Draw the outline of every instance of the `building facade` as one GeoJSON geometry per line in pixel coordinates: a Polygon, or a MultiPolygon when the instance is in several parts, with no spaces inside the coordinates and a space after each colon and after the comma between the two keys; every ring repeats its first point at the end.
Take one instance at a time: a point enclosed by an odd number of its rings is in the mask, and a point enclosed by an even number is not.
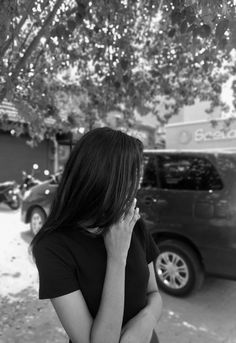
{"type": "Polygon", "coordinates": [[[227,119],[222,117],[220,109],[216,108],[214,112],[209,115],[206,111],[209,106],[209,104],[205,102],[196,102],[194,106],[186,106],[181,110],[179,114],[171,119],[168,125],[165,126],[166,134],[166,148],[171,149],[236,149],[236,118],[227,119]]]}
{"type": "Polygon", "coordinates": [[[20,183],[22,180],[22,171],[24,170],[29,173],[31,172],[34,163],[38,164],[39,168],[37,173],[38,174],[34,175],[40,179],[45,179],[43,172],[46,169],[52,172],[53,170],[54,157],[53,154],[53,145],[51,141],[45,140],[38,145],[38,146],[34,148],[30,147],[27,143],[27,137],[23,136],[19,137],[14,136],[9,132],[0,131],[0,182],[15,180],[20,183]]]}
{"type": "MultiPolygon", "coordinates": [[[[35,176],[43,180],[45,177],[43,171],[46,169],[53,173],[54,167],[54,153],[55,151],[53,142],[49,140],[42,141],[38,146],[33,148],[27,144],[29,137],[27,134],[23,134],[17,137],[16,136],[13,130],[0,128],[0,182],[14,180],[20,183],[22,180],[22,171],[24,170],[29,173],[32,171],[33,164],[38,164],[39,168],[35,176]]],[[[0,122],[4,121],[10,123],[20,123],[24,124],[24,121],[20,117],[17,110],[14,105],[6,100],[4,100],[0,105],[0,122]]]]}

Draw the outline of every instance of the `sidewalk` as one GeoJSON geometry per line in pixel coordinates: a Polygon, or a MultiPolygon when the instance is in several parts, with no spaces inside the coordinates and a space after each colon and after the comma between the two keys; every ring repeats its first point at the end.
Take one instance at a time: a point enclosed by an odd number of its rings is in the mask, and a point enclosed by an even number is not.
{"type": "Polygon", "coordinates": [[[30,287],[15,295],[10,300],[6,297],[0,297],[1,318],[0,323],[0,343],[64,343],[68,341],[66,336],[49,302],[47,301],[42,301],[37,299],[37,292],[30,287]]]}
{"type": "MultiPolygon", "coordinates": [[[[20,222],[20,213],[2,209],[0,213],[1,230],[0,235],[0,343],[68,343],[68,339],[49,301],[45,300],[38,300],[38,274],[35,266],[29,257],[28,250],[29,244],[32,238],[27,227],[20,222]]],[[[162,292],[163,304],[163,313],[157,329],[160,343],[236,343],[236,328],[235,324],[236,312],[236,282],[232,281],[207,278],[201,291],[188,297],[182,298],[171,297],[162,292]]]]}

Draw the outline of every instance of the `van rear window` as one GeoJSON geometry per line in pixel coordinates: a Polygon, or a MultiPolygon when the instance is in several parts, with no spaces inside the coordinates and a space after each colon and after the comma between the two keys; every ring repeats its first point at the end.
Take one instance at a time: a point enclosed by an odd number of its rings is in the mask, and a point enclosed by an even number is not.
{"type": "Polygon", "coordinates": [[[158,174],[156,160],[156,156],[146,156],[148,155],[144,156],[143,173],[142,177],[141,178],[141,187],[146,188],[158,188],[158,174]]]}
{"type": "Polygon", "coordinates": [[[214,166],[208,159],[200,157],[190,156],[167,155],[158,156],[158,171],[160,183],[161,188],[169,189],[190,190],[203,190],[207,191],[212,190],[219,190],[223,188],[223,183],[219,174],[214,166]]]}

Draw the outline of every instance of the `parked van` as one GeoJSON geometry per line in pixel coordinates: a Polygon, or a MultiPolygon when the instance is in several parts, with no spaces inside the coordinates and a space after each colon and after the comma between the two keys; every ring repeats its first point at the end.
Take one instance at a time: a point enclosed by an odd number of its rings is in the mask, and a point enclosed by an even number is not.
{"type": "MultiPolygon", "coordinates": [[[[236,280],[236,151],[184,151],[162,150],[144,150],[144,170],[141,185],[138,194],[138,205],[148,228],[151,232],[160,250],[160,254],[156,262],[156,275],[158,284],[163,290],[172,295],[179,296],[186,295],[195,289],[199,289],[202,284],[206,274],[236,280]]],[[[59,181],[54,178],[30,189],[22,201],[21,213],[23,222],[30,224],[31,230],[34,236],[42,226],[49,212],[52,201],[59,181]]]]}
{"type": "Polygon", "coordinates": [[[138,196],[138,205],[145,221],[160,249],[160,254],[156,262],[157,281],[160,287],[169,294],[177,296],[183,296],[200,287],[206,274],[229,279],[236,280],[236,151],[202,151],[145,150],[144,172],[138,196]]]}

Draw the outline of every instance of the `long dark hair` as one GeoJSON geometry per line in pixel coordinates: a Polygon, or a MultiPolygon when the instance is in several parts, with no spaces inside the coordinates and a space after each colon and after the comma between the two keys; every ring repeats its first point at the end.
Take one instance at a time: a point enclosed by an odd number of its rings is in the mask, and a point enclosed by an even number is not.
{"type": "Polygon", "coordinates": [[[58,229],[66,230],[72,227],[76,224],[78,228],[89,227],[99,227],[105,230],[120,219],[122,215],[128,211],[136,194],[139,184],[143,154],[143,145],[141,141],[120,131],[105,127],[92,130],[85,134],[76,144],[71,153],[67,162],[54,198],[50,213],[44,225],[31,242],[32,249],[45,234],[58,229]]]}

